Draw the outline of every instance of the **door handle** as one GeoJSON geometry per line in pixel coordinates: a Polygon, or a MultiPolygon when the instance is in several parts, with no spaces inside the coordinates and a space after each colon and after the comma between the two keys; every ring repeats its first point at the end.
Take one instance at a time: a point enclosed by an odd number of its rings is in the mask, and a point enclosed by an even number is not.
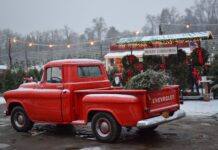
{"type": "Polygon", "coordinates": [[[63,89],[63,87],[64,86],[60,85],[56,87],[59,89],[63,89]]]}
{"type": "Polygon", "coordinates": [[[63,95],[64,94],[68,92],[67,91],[69,90],[66,89],[62,90],[63,95]]]}

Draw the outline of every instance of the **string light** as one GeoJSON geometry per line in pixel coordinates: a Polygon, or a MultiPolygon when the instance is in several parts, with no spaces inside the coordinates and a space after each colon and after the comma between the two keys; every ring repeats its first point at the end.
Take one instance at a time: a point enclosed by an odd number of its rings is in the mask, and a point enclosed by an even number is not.
{"type": "Polygon", "coordinates": [[[13,38],[13,43],[16,43],[17,42],[16,38],[13,38]]]}
{"type": "MultiPolygon", "coordinates": [[[[51,48],[55,46],[50,44],[35,43],[31,46],[35,45],[38,46],[43,46],[51,48]]],[[[75,44],[78,46],[81,45],[82,46],[87,44],[87,43],[91,45],[93,45],[96,43],[94,42],[98,42],[98,39],[97,41],[85,42],[79,44],[75,44]]],[[[11,39],[14,43],[18,42],[24,44],[29,45],[29,43],[24,41],[17,40],[14,38],[8,38],[11,39]]],[[[130,34],[128,33],[126,34],[121,35],[123,36],[119,36],[108,38],[104,39],[106,40],[115,39],[124,38],[122,37],[130,34]]],[[[64,44],[60,45],[54,45],[57,46],[61,47],[66,46],[68,48],[69,47],[69,49],[72,45],[69,44],[67,45],[62,45],[64,44]],[[69,45],[71,45],[69,46],[67,46],[69,45]]]]}
{"type": "MultiPolygon", "coordinates": [[[[37,43],[33,43],[35,44],[27,42],[18,40],[15,38],[8,38],[11,39],[13,43],[18,43],[25,44],[30,47],[35,46],[40,46],[52,48],[55,46],[56,47],[63,47],[70,48],[73,46],[70,44],[63,44],[57,45],[49,44],[37,43]]],[[[170,40],[164,40],[156,41],[144,42],[136,43],[137,45],[141,45],[142,47],[146,45],[157,44],[162,44],[162,46],[165,42],[167,44],[168,42],[173,43],[173,42],[180,43],[180,42],[182,43],[184,42],[180,39],[174,40],[176,39],[172,40],[172,39],[170,40]]],[[[77,44],[74,44],[78,46],[81,45],[81,46],[86,45],[88,44],[92,46],[96,44],[96,42],[101,42],[97,40],[93,41],[85,42],[77,44]]],[[[198,38],[193,38],[189,39],[189,38],[186,40],[190,41],[194,41],[193,42],[201,40],[198,38]]],[[[107,38],[104,40],[114,39],[118,38],[116,39],[122,38],[122,36],[116,36],[118,37],[111,38],[107,38]]],[[[122,47],[123,45],[125,48],[125,44],[118,43],[120,44],[116,45],[118,46],[118,45],[122,47]]],[[[140,32],[138,31],[136,31],[135,34],[140,34],[140,32]]],[[[209,34],[208,36],[210,36],[209,34]]],[[[130,42],[129,44],[131,44],[130,42]]],[[[112,46],[114,46],[113,44],[112,46]]],[[[190,28],[190,25],[189,26],[190,28]]]]}
{"type": "Polygon", "coordinates": [[[187,29],[190,28],[190,24],[187,24],[186,27],[187,29]]]}
{"type": "Polygon", "coordinates": [[[90,44],[92,46],[96,43],[93,41],[91,41],[90,44]]]}
{"type": "Polygon", "coordinates": [[[50,44],[47,46],[50,48],[54,47],[54,45],[50,44]]]}
{"type": "Polygon", "coordinates": [[[138,36],[140,32],[138,31],[135,32],[136,36],[138,36]]]}
{"type": "Polygon", "coordinates": [[[31,47],[33,46],[33,43],[29,43],[28,46],[31,47]]]}

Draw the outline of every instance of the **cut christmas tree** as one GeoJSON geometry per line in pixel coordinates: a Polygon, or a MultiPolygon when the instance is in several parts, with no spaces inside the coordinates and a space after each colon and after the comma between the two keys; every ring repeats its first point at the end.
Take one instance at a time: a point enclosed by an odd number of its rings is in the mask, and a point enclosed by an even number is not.
{"type": "Polygon", "coordinates": [[[127,89],[139,89],[152,90],[156,90],[160,89],[165,85],[167,85],[169,78],[164,71],[155,71],[151,69],[148,69],[148,70],[137,75],[131,78],[127,83],[125,87],[127,89]]]}

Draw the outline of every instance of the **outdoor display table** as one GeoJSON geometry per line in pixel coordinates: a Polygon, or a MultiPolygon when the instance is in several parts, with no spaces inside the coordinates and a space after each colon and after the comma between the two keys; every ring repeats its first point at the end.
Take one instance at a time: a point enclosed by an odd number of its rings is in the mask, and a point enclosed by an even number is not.
{"type": "Polygon", "coordinates": [[[210,94],[209,83],[212,81],[205,79],[207,78],[203,79],[202,77],[202,81],[199,82],[202,84],[202,92],[203,100],[205,101],[209,101],[210,99],[210,94]]]}

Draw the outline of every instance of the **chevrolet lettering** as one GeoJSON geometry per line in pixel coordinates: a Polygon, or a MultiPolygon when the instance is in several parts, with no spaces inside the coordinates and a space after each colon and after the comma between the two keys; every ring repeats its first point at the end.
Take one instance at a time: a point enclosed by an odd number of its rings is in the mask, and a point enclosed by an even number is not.
{"type": "Polygon", "coordinates": [[[168,95],[170,96],[166,96],[154,98],[153,97],[152,102],[153,104],[162,102],[171,101],[175,99],[175,95],[168,95]]]}

